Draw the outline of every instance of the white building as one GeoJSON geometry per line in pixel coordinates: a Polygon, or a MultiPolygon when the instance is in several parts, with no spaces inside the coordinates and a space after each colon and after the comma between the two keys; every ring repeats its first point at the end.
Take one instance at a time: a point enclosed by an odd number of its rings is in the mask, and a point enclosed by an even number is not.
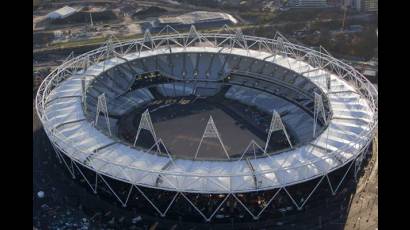
{"type": "Polygon", "coordinates": [[[63,19],[77,12],[77,9],[67,6],[65,6],[59,9],[49,13],[47,16],[48,19],[63,19]]]}
{"type": "Polygon", "coordinates": [[[346,6],[348,8],[354,9],[358,11],[362,11],[361,10],[362,3],[361,5],[362,0],[343,0],[342,3],[342,5],[346,6]]]}
{"type": "Polygon", "coordinates": [[[364,11],[369,12],[373,12],[378,11],[378,0],[364,0],[364,11]]]}
{"type": "Polygon", "coordinates": [[[378,11],[378,0],[345,0],[344,4],[347,6],[359,11],[371,12],[378,11]]]}
{"type": "Polygon", "coordinates": [[[155,30],[155,29],[159,30],[163,28],[167,25],[169,25],[176,29],[189,29],[191,25],[195,25],[198,29],[199,28],[221,27],[225,24],[230,25],[238,24],[238,20],[231,15],[226,13],[219,12],[197,11],[188,13],[184,14],[175,17],[163,16],[156,19],[150,22],[145,24],[145,29],[155,30]]]}
{"type": "Polygon", "coordinates": [[[297,8],[315,8],[328,7],[328,5],[327,0],[289,0],[288,3],[288,7],[297,8]]]}

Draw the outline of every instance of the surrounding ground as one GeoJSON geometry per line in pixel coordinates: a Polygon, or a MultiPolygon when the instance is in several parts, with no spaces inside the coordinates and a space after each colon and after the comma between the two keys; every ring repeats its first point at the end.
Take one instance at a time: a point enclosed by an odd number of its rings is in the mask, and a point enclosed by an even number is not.
{"type": "Polygon", "coordinates": [[[365,169],[365,175],[360,179],[358,188],[355,196],[354,196],[346,224],[346,229],[361,229],[365,230],[378,229],[378,138],[376,137],[373,144],[374,152],[375,153],[370,163],[365,169]]]}

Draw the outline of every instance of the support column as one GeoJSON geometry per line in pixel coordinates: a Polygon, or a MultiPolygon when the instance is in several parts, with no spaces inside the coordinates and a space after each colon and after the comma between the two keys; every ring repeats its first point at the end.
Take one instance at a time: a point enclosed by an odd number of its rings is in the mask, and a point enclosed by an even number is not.
{"type": "Polygon", "coordinates": [[[279,113],[278,115],[277,111],[274,111],[272,117],[269,131],[265,146],[264,152],[266,153],[268,145],[269,144],[272,132],[279,131],[277,130],[282,130],[284,133],[291,148],[293,148],[293,146],[290,140],[289,136],[281,119],[279,113]]]}
{"type": "Polygon", "coordinates": [[[97,108],[96,117],[94,125],[97,126],[98,122],[99,115],[101,111],[103,113],[105,118],[107,127],[109,131],[109,135],[112,136],[111,130],[110,127],[110,123],[108,115],[108,111],[105,94],[104,93],[98,96],[97,108]]]}
{"type": "Polygon", "coordinates": [[[325,124],[327,124],[327,123],[323,101],[322,96],[318,94],[315,91],[314,96],[314,115],[313,132],[313,137],[315,137],[316,133],[316,128],[320,113],[322,116],[322,118],[325,124]]]}
{"type": "Polygon", "coordinates": [[[147,108],[141,116],[141,118],[140,122],[134,142],[133,146],[135,147],[136,145],[137,140],[140,134],[141,130],[146,130],[150,132],[154,139],[155,145],[157,146],[158,150],[160,149],[158,143],[157,137],[152,122],[148,109],[147,108]]]}
{"type": "Polygon", "coordinates": [[[213,120],[212,116],[210,116],[204,132],[200,142],[196,151],[196,153],[194,159],[196,159],[200,148],[202,144],[203,139],[206,138],[217,138],[219,141],[222,147],[224,152],[228,159],[230,159],[229,155],[224,145],[217,129],[213,120]]]}

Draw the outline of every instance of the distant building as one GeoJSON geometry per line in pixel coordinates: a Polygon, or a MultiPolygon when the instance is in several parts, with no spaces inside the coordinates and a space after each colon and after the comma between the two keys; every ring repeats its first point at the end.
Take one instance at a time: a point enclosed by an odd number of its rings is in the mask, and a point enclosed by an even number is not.
{"type": "Polygon", "coordinates": [[[378,73],[377,69],[365,69],[362,73],[365,77],[373,83],[377,83],[378,81],[378,73]]]}
{"type": "Polygon", "coordinates": [[[378,0],[344,0],[344,4],[348,7],[354,9],[358,11],[371,12],[379,11],[378,10],[378,0]]]}
{"type": "Polygon", "coordinates": [[[143,24],[143,29],[149,29],[153,31],[161,30],[163,28],[167,25],[171,26],[176,29],[189,29],[190,25],[194,25],[198,28],[202,28],[217,27],[222,26],[225,24],[229,25],[236,24],[237,20],[229,14],[217,12],[198,11],[193,12],[174,17],[164,16],[143,24]]]}
{"type": "Polygon", "coordinates": [[[353,33],[355,33],[362,32],[363,30],[363,26],[361,25],[350,25],[348,28],[349,31],[353,33]]]}
{"type": "Polygon", "coordinates": [[[166,9],[156,6],[149,6],[151,7],[140,8],[135,11],[132,16],[141,19],[149,17],[157,17],[168,12],[166,9]]]}
{"type": "MultiPolygon", "coordinates": [[[[222,2],[224,3],[222,4],[229,6],[237,7],[240,6],[240,5],[242,1],[243,0],[226,0],[222,2]]],[[[222,1],[217,1],[220,2],[222,1]]]]}
{"type": "Polygon", "coordinates": [[[361,25],[351,25],[346,28],[342,29],[334,30],[331,31],[332,35],[342,34],[359,33],[363,31],[363,26],[361,25]]]}
{"type": "Polygon", "coordinates": [[[289,0],[287,4],[288,7],[293,8],[318,8],[327,7],[329,6],[327,2],[327,0],[289,0]]]}
{"type": "Polygon", "coordinates": [[[362,5],[362,0],[353,0],[352,3],[353,1],[352,6],[353,8],[358,11],[361,11],[362,5]]]}
{"type": "MultiPolygon", "coordinates": [[[[350,9],[357,9],[357,4],[358,2],[359,4],[359,6],[362,5],[360,3],[362,0],[340,0],[341,6],[344,6],[350,9]]],[[[359,12],[360,11],[360,7],[358,8],[359,12]]]]}
{"type": "Polygon", "coordinates": [[[63,19],[79,11],[78,10],[78,9],[73,8],[68,6],[65,6],[59,9],[49,13],[47,16],[48,19],[63,19]]]}
{"type": "Polygon", "coordinates": [[[374,12],[378,11],[378,0],[363,0],[363,10],[366,12],[374,12]]]}
{"type": "Polygon", "coordinates": [[[351,0],[327,0],[327,4],[330,6],[335,7],[340,7],[340,6],[349,4],[351,0]]]}
{"type": "Polygon", "coordinates": [[[373,69],[366,69],[363,71],[363,75],[370,77],[376,77],[377,71],[373,69]]]}
{"type": "Polygon", "coordinates": [[[76,23],[82,23],[91,24],[110,21],[111,20],[115,20],[117,17],[115,13],[111,10],[104,7],[83,7],[75,9],[70,7],[68,8],[64,7],[56,11],[49,13],[48,17],[52,19],[50,24],[59,25],[69,24],[76,23]]]}

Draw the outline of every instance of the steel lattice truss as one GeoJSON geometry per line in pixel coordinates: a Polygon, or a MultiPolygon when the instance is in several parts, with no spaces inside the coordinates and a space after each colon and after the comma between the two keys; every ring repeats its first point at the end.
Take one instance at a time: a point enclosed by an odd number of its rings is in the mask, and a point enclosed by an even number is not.
{"type": "Polygon", "coordinates": [[[209,120],[205,128],[203,135],[196,151],[194,159],[196,159],[204,138],[217,138],[222,147],[224,152],[228,159],[230,159],[229,154],[228,154],[224,144],[223,143],[219,133],[213,120],[212,116],[210,116],[209,120]]]}
{"type": "Polygon", "coordinates": [[[319,117],[320,115],[325,123],[327,122],[325,112],[326,114],[323,102],[322,96],[318,94],[315,91],[314,96],[314,115],[313,134],[313,138],[316,134],[317,124],[319,117]]]}
{"type": "Polygon", "coordinates": [[[108,128],[110,136],[112,135],[111,132],[110,126],[110,122],[108,116],[108,112],[106,98],[104,93],[99,96],[98,95],[97,109],[95,123],[95,125],[98,125],[98,121],[99,119],[100,113],[103,113],[105,118],[107,128],[108,128]]]}
{"type": "Polygon", "coordinates": [[[148,109],[142,114],[140,122],[137,132],[137,133],[135,137],[134,146],[135,148],[136,143],[142,129],[149,131],[153,137],[155,142],[159,141],[157,139],[157,137],[151,119],[148,109]]]}
{"type": "MultiPolygon", "coordinates": [[[[142,195],[161,216],[165,216],[178,196],[184,198],[206,221],[210,221],[229,197],[233,197],[254,219],[258,219],[280,191],[285,191],[296,207],[301,210],[322,181],[326,180],[333,194],[340,190],[340,186],[348,172],[352,167],[356,176],[364,155],[370,144],[378,123],[377,90],[356,70],[331,56],[328,52],[321,47],[319,51],[306,48],[290,42],[278,32],[273,39],[269,39],[243,35],[240,30],[234,30],[225,26],[215,33],[199,33],[193,25],[188,33],[180,33],[171,27],[167,26],[153,37],[149,31],[144,34],[143,38],[129,41],[120,41],[112,36],[102,47],[77,56],[72,54],[43,81],[38,90],[36,98],[36,109],[39,117],[61,163],[65,165],[74,178],[76,170],[80,173],[93,191],[97,194],[97,183],[93,184],[85,177],[79,166],[85,167],[95,172],[96,181],[100,180],[107,185],[114,196],[126,207],[131,191],[136,190],[142,195]],[[187,192],[167,178],[182,176],[177,172],[168,172],[162,169],[147,170],[145,175],[156,174],[170,186],[167,190],[175,192],[175,195],[165,210],[161,210],[156,203],[145,194],[141,188],[149,186],[134,183],[128,172],[131,168],[129,166],[107,162],[100,169],[92,167],[74,157],[80,155],[85,151],[79,148],[55,128],[47,126],[49,119],[46,109],[49,95],[56,87],[75,73],[78,74],[85,73],[90,66],[101,62],[105,70],[105,61],[114,57],[122,59],[126,55],[132,53],[141,54],[141,52],[152,51],[160,48],[172,53],[174,48],[187,48],[193,46],[218,48],[220,52],[224,50],[242,49],[249,53],[253,51],[269,52],[274,59],[279,56],[292,58],[297,61],[303,61],[315,68],[303,73],[307,74],[319,70],[324,70],[335,75],[355,88],[362,99],[366,100],[374,116],[367,130],[359,135],[357,141],[360,147],[354,157],[340,164],[338,168],[348,165],[348,169],[339,183],[335,186],[330,182],[329,177],[330,170],[323,171],[314,178],[309,178],[296,182],[300,183],[319,178],[318,183],[302,203],[297,202],[287,189],[291,184],[281,184],[277,191],[260,211],[256,213],[252,212],[237,196],[237,192],[226,189],[226,197],[210,215],[206,215],[188,198],[187,192]],[[123,200],[102,176],[103,175],[130,184],[128,197],[123,200]],[[118,175],[108,175],[99,170],[110,163],[118,169],[118,175]],[[67,152],[67,145],[72,152],[67,152]],[[66,160],[63,155],[67,156],[70,160],[66,160]]],[[[169,159],[171,164],[177,167],[174,160],[167,150],[161,139],[156,136],[148,111],[145,111],[138,130],[144,129],[151,132],[155,140],[154,146],[160,151],[160,146],[165,148],[165,154],[169,159]]],[[[203,138],[217,138],[224,148],[224,144],[211,117],[203,133],[203,138]]],[[[267,159],[272,158],[267,152],[252,140],[238,161],[249,160],[245,155],[250,149],[256,159],[256,151],[262,151],[267,159]]],[[[332,118],[331,113],[327,118],[324,113],[322,96],[315,96],[315,123],[320,114],[323,118],[325,123],[332,118]]],[[[285,134],[290,145],[292,145],[279,115],[274,112],[269,134],[277,130],[282,130],[285,134]]],[[[98,99],[98,110],[95,123],[97,123],[100,112],[104,114],[109,130],[109,123],[106,98],[103,93],[98,99]]],[[[340,93],[330,91],[332,79],[328,76],[322,94],[328,95],[340,93]]],[[[349,143],[344,146],[327,154],[330,158],[350,148],[349,143]]],[[[275,172],[269,171],[253,172],[253,177],[267,175],[275,172]]],[[[231,178],[244,175],[232,173],[224,177],[231,178]]],[[[200,179],[204,176],[192,173],[186,176],[196,177],[200,179]]],[[[256,183],[254,192],[263,190],[256,183]]],[[[82,82],[82,92],[86,91],[86,83],[82,82]]],[[[215,178],[214,183],[222,187],[215,178]]],[[[157,189],[164,189],[157,187],[151,187],[157,189]]],[[[83,109],[87,110],[84,103],[83,109]]],[[[84,102],[85,93],[82,100],[84,102]]]]}
{"type": "Polygon", "coordinates": [[[288,134],[283,124],[282,120],[276,110],[273,113],[269,131],[268,132],[268,136],[266,142],[264,151],[266,152],[270,139],[272,132],[279,131],[283,131],[289,144],[291,148],[293,147],[288,134]]]}

